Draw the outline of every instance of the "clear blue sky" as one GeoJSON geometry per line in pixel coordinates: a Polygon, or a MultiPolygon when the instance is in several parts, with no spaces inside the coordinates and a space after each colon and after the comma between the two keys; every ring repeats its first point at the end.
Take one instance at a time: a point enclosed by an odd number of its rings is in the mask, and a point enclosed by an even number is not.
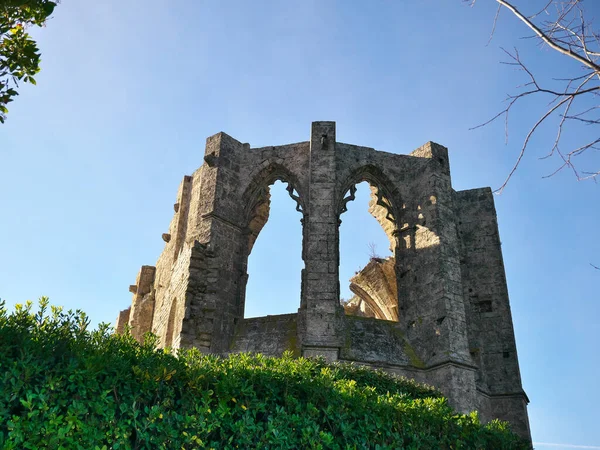
{"type": "MultiPolygon", "coordinates": [[[[502,109],[504,96],[525,80],[519,73],[498,63],[504,58],[500,47],[520,46],[523,58],[540,74],[562,76],[577,70],[577,66],[521,37],[529,34],[515,18],[502,13],[494,40],[486,47],[495,9],[490,0],[479,0],[472,9],[459,0],[387,1],[167,1],[145,0],[86,2],[63,0],[46,28],[35,32],[44,57],[37,87],[23,86],[0,133],[0,296],[10,305],[47,294],[55,304],[86,310],[93,322],[114,322],[118,311],[130,305],[129,289],[141,264],[154,264],[164,244],[160,236],[168,227],[179,181],[202,163],[205,138],[221,130],[255,147],[308,140],[311,120],[336,120],[338,140],[404,154],[430,140],[449,147],[454,189],[499,186],[510,170],[527,129],[544,103],[532,100],[510,118],[510,140],[506,146],[501,122],[475,131],[467,130],[502,109]]],[[[542,127],[509,187],[496,201],[524,388],[531,399],[529,410],[534,442],[600,446],[599,408],[600,340],[600,275],[588,263],[600,264],[600,187],[592,182],[578,182],[567,172],[542,180],[559,163],[554,159],[539,161],[554,137],[554,127],[542,127]]],[[[248,316],[293,311],[299,306],[300,217],[281,185],[274,186],[272,216],[258,240],[249,265],[248,316]]],[[[366,211],[367,191],[363,190],[344,216],[341,230],[342,284],[368,259],[368,242],[375,241],[381,254],[387,249],[386,239],[366,211]]],[[[594,0],[586,2],[590,15],[600,16],[600,5],[594,0]]],[[[593,134],[599,131],[588,127],[572,132],[593,134]]],[[[598,152],[587,159],[599,167],[598,152]]]]}

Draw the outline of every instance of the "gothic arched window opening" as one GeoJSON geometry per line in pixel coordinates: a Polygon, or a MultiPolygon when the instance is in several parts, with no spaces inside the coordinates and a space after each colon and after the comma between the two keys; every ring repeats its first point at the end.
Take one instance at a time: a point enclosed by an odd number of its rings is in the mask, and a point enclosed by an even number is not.
{"type": "Polygon", "coordinates": [[[278,180],[266,189],[260,201],[256,203],[249,225],[249,235],[248,280],[246,286],[244,318],[297,312],[300,305],[301,270],[304,266],[301,256],[302,246],[302,231],[301,216],[292,212],[299,209],[298,192],[288,184],[278,180]]]}
{"type": "Polygon", "coordinates": [[[391,215],[391,206],[376,186],[364,181],[350,187],[344,197],[342,208],[343,215],[340,219],[340,301],[344,307],[346,314],[394,321],[398,321],[398,299],[394,252],[395,248],[393,233],[395,226],[394,219],[391,215]]]}

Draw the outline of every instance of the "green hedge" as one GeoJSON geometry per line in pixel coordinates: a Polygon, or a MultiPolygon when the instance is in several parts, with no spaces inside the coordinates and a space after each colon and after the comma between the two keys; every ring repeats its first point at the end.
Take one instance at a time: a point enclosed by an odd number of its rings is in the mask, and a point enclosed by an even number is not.
{"type": "Polygon", "coordinates": [[[37,314],[32,311],[31,302],[9,314],[0,301],[0,449],[138,449],[245,448],[296,449],[300,448],[331,449],[377,448],[438,449],[524,449],[530,447],[510,432],[507,425],[496,421],[484,426],[480,425],[476,414],[460,415],[454,412],[436,389],[412,381],[348,364],[327,364],[322,360],[294,358],[289,353],[280,358],[270,358],[260,355],[238,354],[225,358],[203,355],[194,350],[181,351],[177,357],[166,351],[155,350],[156,340],[150,335],[142,345],[129,336],[116,336],[108,325],[100,325],[96,331],[88,331],[88,319],[82,311],[64,313],[60,308],[48,307],[48,299],[42,298],[37,314]]]}

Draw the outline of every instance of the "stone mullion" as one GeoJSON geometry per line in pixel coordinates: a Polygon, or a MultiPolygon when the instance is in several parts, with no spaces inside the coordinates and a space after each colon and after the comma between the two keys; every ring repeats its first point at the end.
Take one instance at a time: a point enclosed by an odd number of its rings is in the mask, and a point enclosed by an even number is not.
{"type": "Polygon", "coordinates": [[[306,334],[303,342],[305,355],[322,355],[330,359],[337,359],[339,343],[338,329],[339,313],[339,278],[338,223],[334,205],[334,198],[336,175],[335,150],[335,124],[331,122],[314,122],[311,131],[309,200],[305,239],[305,268],[303,292],[303,310],[306,334]]]}

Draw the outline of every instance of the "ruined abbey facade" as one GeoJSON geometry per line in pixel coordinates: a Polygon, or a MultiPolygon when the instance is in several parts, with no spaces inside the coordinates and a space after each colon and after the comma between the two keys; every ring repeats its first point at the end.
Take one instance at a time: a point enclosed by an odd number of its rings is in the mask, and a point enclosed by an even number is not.
{"type": "Polygon", "coordinates": [[[510,422],[517,433],[529,437],[526,395],[522,387],[493,197],[489,188],[458,191],[452,190],[447,149],[431,141],[407,155],[389,153],[336,141],[335,122],[313,122],[310,141],[255,149],[221,132],[207,139],[203,165],[192,175],[184,177],[178,189],[172,222],[163,237],[166,245],[155,266],[142,266],[132,290],[132,307],[119,313],[117,332],[127,324],[137,339],[149,330],[159,336],[161,347],[194,347],[210,353],[257,352],[277,356],[287,350],[306,356],[322,356],[331,361],[353,361],[412,378],[439,387],[458,411],[478,410],[483,421],[499,418],[510,422]],[[303,223],[301,291],[297,313],[244,319],[248,258],[257,237],[268,219],[270,202],[269,188],[277,179],[285,182],[303,223]],[[350,281],[355,297],[345,305],[340,305],[339,268],[339,226],[348,202],[353,200],[357,184],[366,180],[371,186],[370,210],[389,238],[393,256],[386,259],[372,258],[368,265],[350,281]]]}

